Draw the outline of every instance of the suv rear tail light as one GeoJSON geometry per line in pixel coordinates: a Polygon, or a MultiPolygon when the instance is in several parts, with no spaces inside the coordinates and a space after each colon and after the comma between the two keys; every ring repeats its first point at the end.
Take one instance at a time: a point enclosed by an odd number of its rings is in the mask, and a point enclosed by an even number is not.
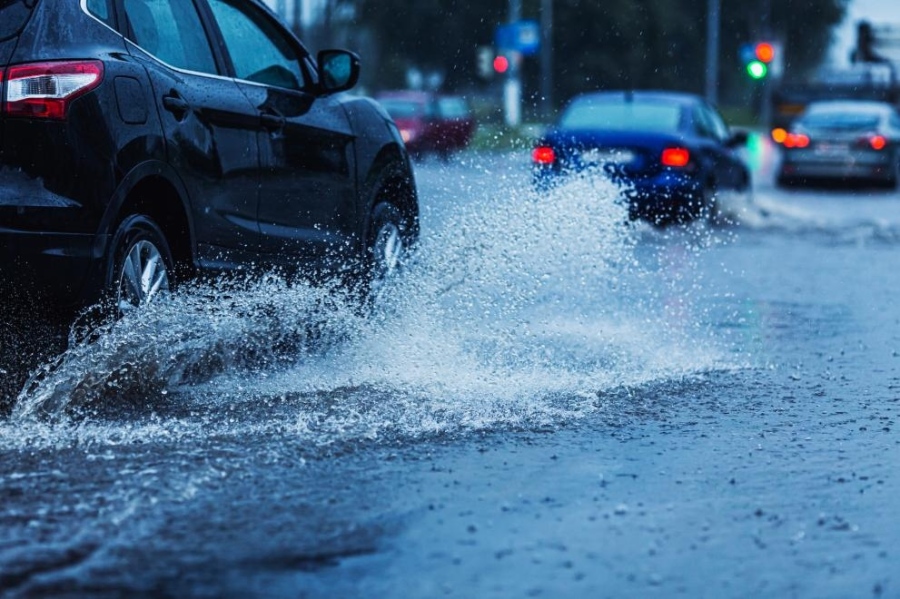
{"type": "Polygon", "coordinates": [[[64,120],[71,101],[98,87],[103,77],[103,64],[99,61],[79,61],[75,62],[53,62],[26,64],[8,67],[5,90],[6,95],[4,104],[7,116],[64,120]]]}
{"type": "Polygon", "coordinates": [[[546,146],[535,147],[532,153],[533,163],[541,165],[552,165],[555,161],[555,152],[552,147],[546,146]]]}
{"type": "Polygon", "coordinates": [[[690,161],[690,153],[688,149],[676,147],[674,148],[667,148],[663,150],[661,157],[661,161],[664,166],[673,167],[684,167],[688,165],[690,161]]]}

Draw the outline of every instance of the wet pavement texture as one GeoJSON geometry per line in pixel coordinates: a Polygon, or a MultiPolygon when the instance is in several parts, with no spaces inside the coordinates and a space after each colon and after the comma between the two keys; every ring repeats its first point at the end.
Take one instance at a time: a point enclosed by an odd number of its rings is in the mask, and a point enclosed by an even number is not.
{"type": "Polygon", "coordinates": [[[662,230],[625,224],[604,182],[579,181],[550,198],[531,195],[521,155],[419,163],[424,244],[383,310],[365,320],[314,290],[270,281],[245,291],[200,290],[137,321],[122,323],[93,345],[75,348],[24,392],[0,423],[0,597],[900,597],[900,521],[897,517],[900,399],[900,287],[896,275],[900,242],[900,194],[891,190],[777,190],[761,180],[750,204],[725,206],[734,224],[710,227],[702,223],[662,230]]]}

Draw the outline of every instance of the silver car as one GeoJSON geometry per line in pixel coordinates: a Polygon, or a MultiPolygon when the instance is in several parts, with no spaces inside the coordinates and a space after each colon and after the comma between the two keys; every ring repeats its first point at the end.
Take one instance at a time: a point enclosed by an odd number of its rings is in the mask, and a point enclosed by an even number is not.
{"type": "Polygon", "coordinates": [[[882,102],[841,100],[816,102],[809,105],[788,131],[778,130],[773,132],[774,139],[782,147],[782,158],[777,180],[779,185],[803,184],[815,180],[834,180],[868,182],[896,186],[900,177],[900,116],[891,104],[882,102]]]}

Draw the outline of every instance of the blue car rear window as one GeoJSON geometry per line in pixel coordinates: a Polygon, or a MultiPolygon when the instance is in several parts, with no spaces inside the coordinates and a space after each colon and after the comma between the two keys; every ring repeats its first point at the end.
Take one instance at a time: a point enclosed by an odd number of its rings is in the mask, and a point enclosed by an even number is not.
{"type": "Polygon", "coordinates": [[[814,128],[824,128],[850,130],[869,130],[877,128],[880,119],[878,115],[830,113],[832,114],[813,114],[802,117],[800,121],[803,126],[814,128]]]}
{"type": "Polygon", "coordinates": [[[596,100],[577,100],[566,110],[560,121],[560,127],[570,129],[595,129],[621,131],[650,131],[677,132],[680,128],[682,109],[679,105],[673,105],[654,102],[596,100]]]}

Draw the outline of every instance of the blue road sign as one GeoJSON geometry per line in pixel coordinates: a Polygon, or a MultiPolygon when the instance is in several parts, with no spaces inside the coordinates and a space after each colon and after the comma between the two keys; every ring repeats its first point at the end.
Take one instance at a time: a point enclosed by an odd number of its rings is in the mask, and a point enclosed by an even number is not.
{"type": "Polygon", "coordinates": [[[495,35],[495,44],[498,49],[502,51],[514,51],[519,52],[524,55],[531,55],[536,54],[540,47],[540,29],[537,21],[531,20],[522,20],[515,23],[501,25],[496,28],[495,35]]]}
{"type": "Polygon", "coordinates": [[[740,46],[739,53],[739,57],[742,64],[747,64],[755,60],[756,60],[755,44],[749,43],[745,43],[740,46]]]}

